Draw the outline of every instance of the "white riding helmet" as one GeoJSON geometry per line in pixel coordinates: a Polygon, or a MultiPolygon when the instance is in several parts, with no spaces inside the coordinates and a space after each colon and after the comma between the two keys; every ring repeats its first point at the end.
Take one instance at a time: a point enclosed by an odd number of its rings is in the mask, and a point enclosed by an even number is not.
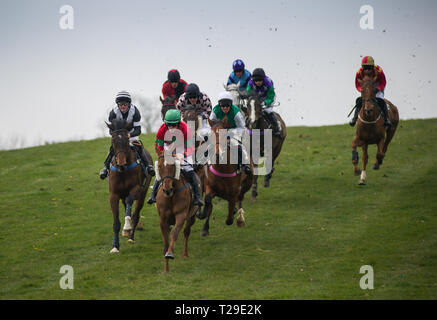
{"type": "Polygon", "coordinates": [[[226,91],[224,92],[223,92],[219,94],[219,98],[218,100],[219,102],[223,100],[230,100],[231,102],[233,101],[233,97],[231,93],[227,91],[226,91]]]}

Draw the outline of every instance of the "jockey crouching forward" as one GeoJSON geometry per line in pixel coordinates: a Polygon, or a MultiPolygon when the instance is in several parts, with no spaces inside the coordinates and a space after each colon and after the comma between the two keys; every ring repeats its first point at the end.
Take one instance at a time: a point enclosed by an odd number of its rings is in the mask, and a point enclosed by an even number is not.
{"type": "Polygon", "coordinates": [[[276,95],[274,89],[273,81],[267,76],[262,68],[257,68],[253,71],[252,78],[248,83],[247,90],[247,95],[250,96],[252,92],[254,92],[259,95],[261,99],[265,104],[263,111],[272,126],[272,135],[277,136],[281,136],[281,125],[275,115],[273,111],[273,105],[275,101],[275,97],[276,95]]]}
{"type": "MultiPolygon", "coordinates": [[[[357,71],[356,75],[355,80],[356,89],[361,93],[361,87],[359,81],[363,79],[365,73],[369,74],[372,77],[377,76],[377,82],[376,93],[375,97],[377,101],[384,118],[384,126],[392,126],[389,118],[387,105],[384,99],[384,92],[386,85],[386,78],[382,68],[374,63],[374,59],[370,56],[367,56],[362,59],[361,68],[357,71]]],[[[355,125],[362,105],[362,98],[360,97],[356,99],[355,112],[353,118],[349,123],[352,127],[355,125]]]]}
{"type": "MultiPolygon", "coordinates": [[[[131,97],[129,93],[125,91],[120,91],[117,95],[115,100],[116,104],[109,114],[108,120],[111,122],[115,119],[124,120],[128,123],[132,121],[133,127],[129,133],[129,137],[130,145],[135,148],[135,150],[141,161],[141,166],[145,175],[147,173],[153,176],[156,174],[153,166],[149,164],[142,145],[139,141],[138,138],[141,133],[141,116],[139,111],[136,106],[131,103],[131,97]]],[[[109,175],[109,167],[113,157],[114,157],[114,151],[112,145],[111,146],[109,152],[104,163],[104,168],[100,172],[100,178],[103,180],[109,175]]],[[[111,129],[109,134],[112,134],[111,129]]]]}
{"type": "Polygon", "coordinates": [[[222,92],[219,96],[219,104],[214,107],[209,119],[212,121],[222,120],[226,118],[224,126],[228,131],[228,137],[230,137],[230,145],[237,148],[238,152],[238,168],[243,170],[247,175],[251,174],[251,169],[249,165],[249,160],[245,149],[241,142],[243,133],[246,130],[244,117],[238,107],[233,104],[233,98],[231,93],[227,92],[222,92]]]}
{"type": "MultiPolygon", "coordinates": [[[[192,188],[194,195],[193,204],[200,206],[204,205],[201,199],[199,181],[192,166],[193,161],[192,154],[194,151],[194,145],[190,129],[186,123],[182,121],[180,111],[175,109],[172,109],[166,112],[164,122],[158,130],[156,137],[156,141],[155,148],[156,152],[161,151],[168,150],[173,143],[176,151],[176,156],[181,162],[181,170],[185,178],[192,188]],[[181,132],[183,135],[183,141],[179,141],[181,137],[181,132]],[[182,154],[177,152],[180,150],[184,150],[182,154]]],[[[152,192],[147,202],[149,204],[156,203],[156,196],[161,182],[155,179],[152,192]]]]}
{"type": "Polygon", "coordinates": [[[176,106],[178,110],[179,110],[183,113],[185,108],[189,105],[193,105],[196,111],[197,111],[197,115],[201,117],[201,128],[199,128],[199,135],[204,139],[209,133],[211,129],[207,120],[210,115],[212,110],[212,106],[210,98],[204,93],[200,91],[199,87],[194,83],[190,83],[187,87],[185,93],[181,95],[178,102],[176,106]]]}

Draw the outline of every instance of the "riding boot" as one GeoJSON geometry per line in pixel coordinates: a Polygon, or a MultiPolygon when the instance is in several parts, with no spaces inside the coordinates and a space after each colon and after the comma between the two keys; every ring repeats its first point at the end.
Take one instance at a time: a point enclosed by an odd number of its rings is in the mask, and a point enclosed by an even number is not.
{"type": "Polygon", "coordinates": [[[269,112],[271,113],[266,113],[268,119],[272,126],[272,135],[277,136],[281,136],[280,128],[280,124],[276,117],[275,113],[273,112],[269,112]]]}
{"type": "Polygon", "coordinates": [[[193,190],[194,195],[193,204],[198,206],[202,206],[203,202],[201,198],[200,189],[200,184],[196,174],[195,174],[194,170],[189,170],[191,171],[185,171],[184,175],[187,181],[191,186],[193,190]]]}
{"type": "Polygon", "coordinates": [[[152,176],[155,176],[155,171],[152,165],[149,164],[144,150],[142,145],[140,144],[133,144],[135,147],[136,151],[140,158],[142,167],[144,173],[147,173],[152,176]]]}
{"type": "Polygon", "coordinates": [[[111,144],[111,146],[109,152],[104,163],[104,167],[100,172],[100,178],[103,180],[108,176],[109,172],[109,167],[111,162],[114,155],[114,151],[111,144]]]}
{"type": "Polygon", "coordinates": [[[238,148],[238,167],[240,171],[240,169],[248,175],[249,175],[253,172],[252,171],[248,163],[248,160],[246,152],[244,152],[241,145],[239,145],[238,148]],[[244,162],[243,159],[243,154],[244,156],[244,162]]]}
{"type": "Polygon", "coordinates": [[[362,99],[363,98],[359,97],[356,99],[356,103],[354,115],[350,122],[348,123],[353,127],[355,125],[358,118],[359,113],[362,106],[362,99]]]}
{"type": "Polygon", "coordinates": [[[148,204],[152,204],[156,202],[156,196],[159,189],[160,183],[160,181],[159,180],[155,178],[154,183],[151,194],[150,195],[147,201],[148,204]]]}
{"type": "Polygon", "coordinates": [[[384,99],[380,98],[377,98],[377,100],[384,118],[384,126],[388,126],[388,127],[392,126],[392,125],[389,118],[387,105],[384,99]]]}

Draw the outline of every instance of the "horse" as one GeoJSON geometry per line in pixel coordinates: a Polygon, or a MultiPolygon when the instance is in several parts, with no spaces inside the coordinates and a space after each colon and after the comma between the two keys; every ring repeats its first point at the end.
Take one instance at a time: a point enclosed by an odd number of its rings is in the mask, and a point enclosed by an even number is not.
{"type": "Polygon", "coordinates": [[[176,109],[176,105],[178,100],[176,97],[177,96],[168,96],[164,99],[163,100],[161,96],[159,97],[162,105],[161,110],[161,117],[164,122],[164,118],[167,111],[171,109],[176,109]]]}
{"type": "MultiPolygon", "coordinates": [[[[134,236],[135,232],[140,216],[140,212],[143,206],[145,197],[152,178],[149,174],[143,172],[141,167],[137,161],[135,152],[130,148],[128,132],[132,126],[132,122],[127,123],[125,120],[120,120],[114,119],[111,124],[105,123],[112,132],[112,145],[115,155],[111,163],[111,169],[108,180],[110,196],[110,204],[113,216],[113,240],[111,253],[118,253],[120,249],[119,240],[120,223],[119,218],[119,203],[120,198],[125,208],[125,222],[122,235],[129,238],[128,243],[135,243],[134,236]],[[132,215],[132,207],[135,200],[136,202],[135,209],[132,215]]],[[[152,163],[152,158],[148,152],[144,150],[149,163],[152,163]]]]}
{"type": "MultiPolygon", "coordinates": [[[[253,154],[254,144],[253,137],[256,133],[260,135],[260,155],[264,158],[264,147],[265,143],[264,134],[266,129],[271,129],[271,125],[265,117],[263,113],[263,107],[259,95],[255,93],[248,98],[248,115],[246,122],[251,139],[252,152],[253,154]],[[259,131],[254,131],[254,129],[259,129],[259,131]]],[[[281,151],[283,143],[286,137],[286,126],[283,120],[279,114],[275,112],[275,117],[279,120],[281,127],[281,136],[272,136],[272,150],[271,155],[267,154],[266,156],[271,156],[271,171],[264,177],[264,187],[270,187],[270,180],[274,171],[274,164],[281,151]]],[[[252,201],[255,202],[258,194],[257,190],[258,186],[257,182],[258,176],[255,174],[252,190],[252,201]]],[[[267,163],[268,159],[265,159],[265,163],[267,163]]],[[[255,166],[259,165],[254,163],[255,166]]]]}
{"type": "Polygon", "coordinates": [[[194,105],[189,105],[183,109],[183,116],[182,118],[185,123],[194,122],[195,126],[194,130],[196,139],[195,140],[195,149],[196,147],[196,150],[200,143],[200,140],[198,134],[199,127],[201,126],[201,117],[199,116],[197,111],[194,105]]]}
{"type": "Polygon", "coordinates": [[[398,108],[386,99],[384,99],[387,104],[389,110],[388,114],[392,125],[391,127],[384,127],[384,121],[375,96],[376,90],[377,76],[372,77],[366,74],[362,80],[358,80],[362,88],[361,93],[362,103],[362,107],[358,116],[356,132],[355,136],[352,142],[352,163],[354,167],[354,172],[355,176],[360,175],[359,185],[365,185],[367,177],[366,172],[366,168],[368,160],[368,145],[375,144],[377,145],[376,161],[373,167],[374,170],[378,170],[382,164],[384,158],[389,144],[394,136],[399,122],[399,115],[398,108]],[[362,158],[363,166],[361,171],[358,165],[358,153],[357,148],[359,145],[362,149],[363,153],[362,158]]]}
{"type": "MultiPolygon", "coordinates": [[[[226,122],[226,117],[221,121],[214,122],[209,120],[211,126],[211,137],[208,140],[210,144],[213,141],[212,136],[215,136],[215,153],[216,159],[215,163],[203,167],[204,172],[203,187],[205,195],[204,200],[205,204],[203,210],[203,214],[206,218],[201,234],[203,236],[209,236],[209,220],[213,209],[212,200],[216,196],[228,201],[228,215],[226,221],[226,225],[232,225],[234,220],[235,213],[238,213],[237,224],[240,228],[245,225],[244,211],[242,207],[242,203],[245,193],[251,188],[253,175],[247,175],[243,172],[237,172],[237,164],[232,164],[230,160],[230,145],[227,140],[225,149],[223,149],[223,144],[219,140],[219,130],[224,130],[224,122],[226,122]],[[226,151],[227,158],[223,160],[223,155],[226,151]],[[238,211],[234,206],[238,202],[238,211]]],[[[250,163],[251,168],[253,173],[253,165],[250,163]]]]}
{"type": "Polygon", "coordinates": [[[182,228],[185,223],[184,236],[184,246],[183,257],[188,257],[188,241],[192,226],[195,222],[195,217],[194,212],[199,208],[196,206],[192,206],[192,196],[190,187],[181,174],[180,161],[175,159],[167,152],[158,150],[158,159],[155,165],[155,170],[157,174],[157,179],[161,180],[161,185],[158,191],[155,205],[158,211],[160,227],[164,243],[163,253],[165,258],[164,273],[169,273],[169,259],[174,259],[174,251],[175,243],[182,228]],[[171,241],[169,244],[169,237],[172,225],[174,225],[174,229],[171,235],[171,241]]]}
{"type": "Polygon", "coordinates": [[[246,93],[244,90],[240,90],[240,84],[239,82],[236,84],[231,84],[227,85],[223,84],[224,89],[232,94],[233,98],[233,104],[239,107],[247,118],[248,113],[247,110],[247,98],[248,98],[246,93]]]}

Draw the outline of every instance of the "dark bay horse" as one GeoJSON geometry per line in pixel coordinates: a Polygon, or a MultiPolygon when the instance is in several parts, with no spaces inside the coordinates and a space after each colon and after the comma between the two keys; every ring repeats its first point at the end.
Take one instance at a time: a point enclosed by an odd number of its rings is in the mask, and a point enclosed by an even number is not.
{"type": "Polygon", "coordinates": [[[164,151],[158,151],[158,159],[155,170],[157,174],[157,179],[161,180],[161,184],[156,197],[156,206],[159,216],[159,222],[164,244],[163,254],[165,258],[164,273],[169,272],[169,259],[174,259],[174,251],[175,243],[182,228],[185,223],[184,236],[184,246],[183,257],[188,257],[188,241],[192,226],[195,221],[194,211],[198,209],[197,206],[192,206],[192,197],[189,185],[185,180],[181,173],[180,162],[164,151]],[[171,241],[169,242],[171,226],[175,226],[171,235],[171,241]]]}
{"type": "MultiPolygon", "coordinates": [[[[145,178],[140,165],[138,164],[135,153],[130,146],[128,133],[133,123],[127,123],[123,120],[114,119],[110,124],[105,123],[112,131],[112,145],[115,155],[111,165],[111,170],[108,178],[110,197],[110,204],[113,216],[113,241],[111,253],[118,253],[120,248],[119,243],[119,232],[121,227],[119,217],[119,203],[120,198],[125,208],[125,224],[123,228],[123,236],[129,237],[128,242],[134,243],[134,235],[140,216],[140,210],[142,209],[148,188],[152,177],[147,174],[145,178]],[[132,215],[132,207],[135,200],[136,202],[135,210],[132,215]]],[[[152,164],[152,158],[146,149],[145,151],[148,161],[152,164]]]]}
{"type": "MultiPolygon", "coordinates": [[[[255,93],[250,96],[248,102],[248,115],[246,122],[251,138],[252,160],[253,158],[254,140],[255,135],[258,135],[257,140],[260,141],[260,155],[263,157],[271,157],[271,159],[266,159],[263,161],[271,163],[271,171],[265,175],[264,182],[264,187],[269,187],[274,169],[274,164],[281,151],[283,143],[286,137],[286,126],[283,120],[278,113],[275,112],[276,117],[279,121],[281,126],[281,136],[272,136],[271,154],[264,154],[265,148],[265,143],[269,143],[265,137],[266,128],[271,130],[271,125],[263,114],[263,108],[259,96],[255,93]]],[[[256,201],[258,187],[257,182],[258,176],[255,174],[252,190],[252,201],[256,201]]],[[[255,166],[259,165],[253,160],[255,166]]]]}
{"type": "Polygon", "coordinates": [[[362,88],[361,94],[362,100],[362,107],[359,114],[357,122],[356,134],[352,143],[352,161],[354,168],[354,172],[355,176],[361,175],[359,182],[360,185],[366,185],[366,168],[368,160],[368,145],[377,144],[377,159],[372,169],[378,170],[383,161],[387,148],[395,133],[399,122],[399,115],[397,107],[389,101],[385,99],[389,110],[389,115],[392,127],[384,127],[384,119],[378,106],[378,103],[375,96],[376,90],[377,77],[372,77],[365,75],[363,80],[359,80],[362,88]],[[363,162],[362,172],[358,165],[358,156],[357,147],[362,146],[363,154],[362,158],[363,162]]]}
{"type": "MultiPolygon", "coordinates": [[[[253,175],[247,175],[243,172],[237,172],[237,164],[232,164],[230,160],[230,145],[228,141],[224,143],[218,138],[220,137],[219,130],[225,130],[223,124],[226,118],[222,121],[215,122],[209,121],[211,128],[211,134],[209,139],[209,143],[215,142],[215,155],[216,159],[215,163],[203,167],[204,180],[203,187],[205,195],[204,201],[205,203],[203,215],[207,217],[200,235],[205,236],[209,235],[209,220],[213,209],[212,200],[216,196],[228,201],[228,215],[226,221],[226,225],[232,225],[234,220],[235,213],[238,213],[237,225],[241,227],[245,225],[244,215],[244,211],[242,207],[242,203],[245,194],[251,187],[253,179],[253,175]],[[238,201],[239,207],[238,211],[235,206],[238,201]],[[224,154],[226,154],[226,159],[222,159],[224,154]]],[[[253,165],[250,163],[251,168],[253,173],[253,165]]]]}
{"type": "Polygon", "coordinates": [[[161,117],[163,121],[165,116],[165,115],[168,110],[172,109],[176,109],[176,105],[178,100],[176,97],[177,96],[172,96],[166,97],[164,100],[160,95],[160,100],[162,105],[161,110],[161,117]]]}

